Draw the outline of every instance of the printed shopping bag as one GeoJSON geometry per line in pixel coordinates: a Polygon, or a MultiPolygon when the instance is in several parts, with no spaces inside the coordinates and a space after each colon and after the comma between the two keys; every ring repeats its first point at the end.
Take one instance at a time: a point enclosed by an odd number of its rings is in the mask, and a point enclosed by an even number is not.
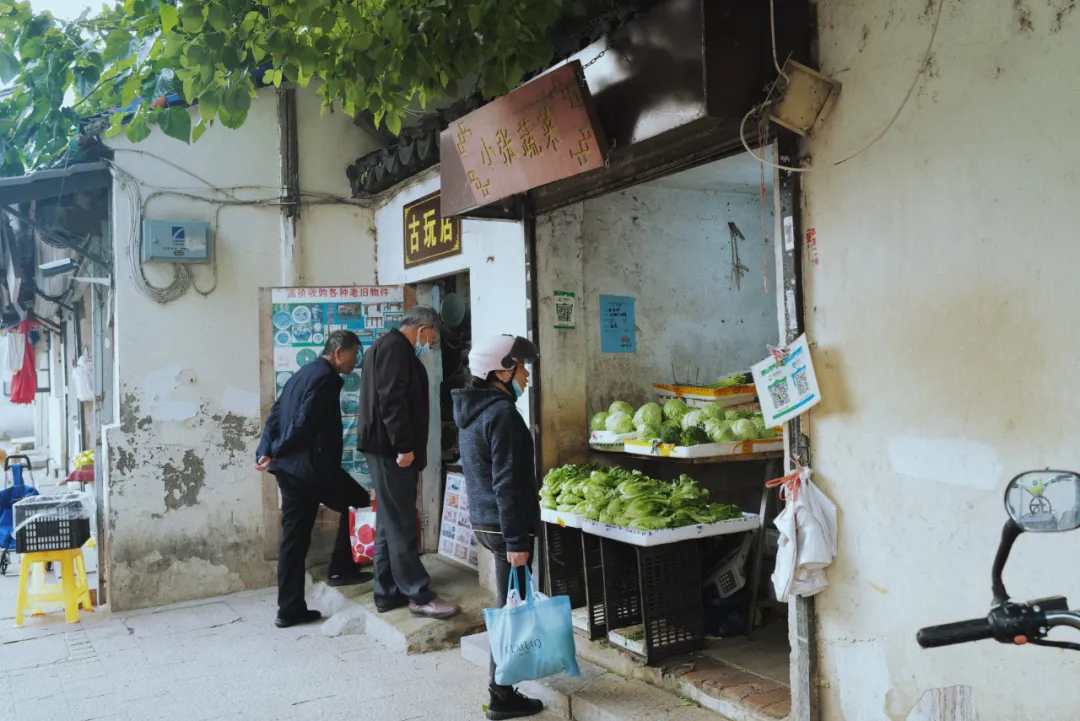
{"type": "Polygon", "coordinates": [[[507,598],[523,594],[525,601],[513,607],[483,609],[492,655],[496,664],[495,683],[502,685],[513,685],[524,681],[540,679],[565,671],[568,676],[580,675],[575,653],[570,602],[567,596],[547,598],[538,593],[531,573],[526,566],[526,589],[518,589],[518,573],[511,572],[507,598]]]}
{"type": "Polygon", "coordinates": [[[373,562],[375,533],[375,512],[373,508],[355,509],[350,508],[351,547],[354,561],[359,564],[368,564],[373,562]]]}
{"type": "MultiPolygon", "coordinates": [[[[354,561],[359,564],[368,564],[373,563],[376,522],[376,501],[372,496],[371,507],[359,509],[349,508],[350,515],[351,544],[354,561]]],[[[417,510],[416,519],[418,530],[418,550],[422,552],[422,527],[419,513],[417,510]]]]}

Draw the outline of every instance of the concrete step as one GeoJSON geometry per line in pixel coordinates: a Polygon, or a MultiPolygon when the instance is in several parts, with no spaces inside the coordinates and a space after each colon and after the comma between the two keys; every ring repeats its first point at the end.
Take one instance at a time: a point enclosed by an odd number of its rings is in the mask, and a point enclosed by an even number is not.
{"type": "Polygon", "coordinates": [[[462,612],[455,618],[444,621],[413,617],[405,607],[380,615],[375,607],[371,583],[341,588],[332,588],[325,583],[325,569],[315,569],[310,583],[309,604],[331,617],[323,624],[322,632],[332,636],[345,634],[366,633],[391,650],[409,654],[423,653],[456,647],[463,636],[474,634],[484,629],[482,609],[493,605],[493,597],[480,587],[476,572],[433,555],[425,555],[422,560],[432,579],[432,589],[441,597],[462,606],[462,612]]]}
{"type": "MultiPolygon", "coordinates": [[[[576,721],[681,721],[726,721],[723,717],[694,703],[640,681],[629,680],[585,660],[579,659],[581,677],[556,677],[522,683],[517,686],[526,695],[542,700],[546,706],[564,718],[576,721]]],[[[489,648],[486,632],[463,638],[461,644],[463,658],[485,670],[489,664],[489,648]]]]}

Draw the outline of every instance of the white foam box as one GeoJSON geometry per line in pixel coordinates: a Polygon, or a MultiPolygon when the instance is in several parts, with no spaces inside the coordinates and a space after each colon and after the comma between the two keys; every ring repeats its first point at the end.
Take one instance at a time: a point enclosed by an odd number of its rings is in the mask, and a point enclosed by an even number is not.
{"type": "Polygon", "coordinates": [[[581,529],[584,519],[584,515],[541,508],[541,520],[545,522],[564,527],[577,528],[581,529]]]}
{"type": "Polygon", "coordinates": [[[629,440],[624,443],[624,451],[630,454],[646,456],[691,459],[733,457],[763,453],[773,451],[783,451],[784,441],[782,435],[774,438],[731,442],[702,444],[690,447],[659,443],[654,445],[652,441],[629,440]]]}
{"type": "Polygon", "coordinates": [[[760,520],[757,514],[744,513],[742,518],[728,520],[710,524],[700,524],[671,529],[662,529],[654,531],[641,531],[585,520],[582,525],[583,532],[637,546],[648,547],[701,538],[752,531],[760,527],[760,520]]]}

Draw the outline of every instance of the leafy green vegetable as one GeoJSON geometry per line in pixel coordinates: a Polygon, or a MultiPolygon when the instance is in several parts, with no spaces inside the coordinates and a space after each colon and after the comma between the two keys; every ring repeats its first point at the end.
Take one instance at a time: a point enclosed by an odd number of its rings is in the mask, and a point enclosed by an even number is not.
{"type": "Polygon", "coordinates": [[[731,428],[736,441],[755,440],[758,436],[758,430],[750,420],[744,419],[735,421],[731,428]]]}
{"type": "Polygon", "coordinates": [[[726,419],[725,410],[719,406],[712,404],[705,406],[701,409],[709,419],[722,420],[726,419]]]}
{"type": "Polygon", "coordinates": [[[668,420],[681,421],[689,410],[687,405],[682,399],[673,399],[664,404],[663,410],[664,417],[668,420]]]}
{"type": "Polygon", "coordinates": [[[685,414],[681,421],[681,426],[683,430],[694,427],[698,427],[704,424],[709,419],[704,410],[698,409],[694,409],[685,414]]]}
{"type": "Polygon", "coordinates": [[[605,425],[607,431],[619,434],[634,433],[634,427],[631,415],[624,412],[612,412],[607,418],[605,425]]]}
{"type": "Polygon", "coordinates": [[[631,417],[634,415],[634,408],[629,404],[622,401],[615,401],[610,406],[608,410],[609,414],[624,413],[631,417]]]}
{"type": "Polygon", "coordinates": [[[660,438],[663,443],[668,444],[678,444],[681,439],[681,431],[678,426],[666,425],[662,427],[660,438]]]}
{"type": "Polygon", "coordinates": [[[752,418],[755,414],[751,411],[739,410],[725,410],[725,418],[728,420],[734,421],[752,418]]]}
{"type": "Polygon", "coordinates": [[[647,403],[637,410],[633,417],[635,427],[639,428],[645,424],[659,424],[663,422],[664,416],[662,407],[657,403],[647,403]]]}
{"type": "Polygon", "coordinates": [[[590,421],[590,431],[602,431],[606,430],[606,422],[610,414],[606,412],[600,412],[593,415],[590,421]]]}
{"type": "Polygon", "coordinates": [[[640,440],[649,441],[661,438],[661,429],[660,424],[648,422],[639,426],[638,433],[638,439],[640,440]]]}
{"type": "Polygon", "coordinates": [[[717,443],[734,442],[735,438],[732,428],[731,422],[725,422],[718,425],[710,435],[712,442],[717,443]]]}
{"type": "Polygon", "coordinates": [[[688,447],[705,443],[709,443],[711,440],[708,434],[700,427],[694,426],[688,428],[682,432],[680,445],[688,447]]]}

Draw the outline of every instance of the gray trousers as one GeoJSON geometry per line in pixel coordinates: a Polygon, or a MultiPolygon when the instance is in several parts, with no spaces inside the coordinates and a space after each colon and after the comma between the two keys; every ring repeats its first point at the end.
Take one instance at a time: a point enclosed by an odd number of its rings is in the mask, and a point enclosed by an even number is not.
{"type": "Polygon", "coordinates": [[[430,588],[430,577],[421,561],[419,549],[419,530],[417,518],[418,472],[397,466],[395,458],[364,453],[372,477],[376,502],[376,530],[374,548],[374,600],[377,606],[392,606],[399,594],[408,597],[413,603],[424,605],[435,599],[436,595],[430,588]]]}

